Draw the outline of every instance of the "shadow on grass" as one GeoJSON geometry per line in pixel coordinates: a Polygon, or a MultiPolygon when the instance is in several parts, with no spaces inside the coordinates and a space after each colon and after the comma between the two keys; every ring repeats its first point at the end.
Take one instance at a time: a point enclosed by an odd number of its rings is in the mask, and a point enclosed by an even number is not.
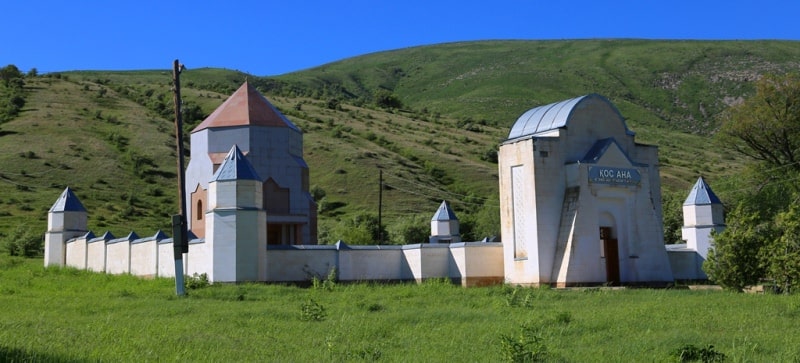
{"type": "Polygon", "coordinates": [[[45,353],[33,351],[29,351],[12,347],[0,346],[0,361],[5,362],[46,362],[69,363],[77,363],[90,362],[90,360],[65,357],[48,353],[45,353]]]}

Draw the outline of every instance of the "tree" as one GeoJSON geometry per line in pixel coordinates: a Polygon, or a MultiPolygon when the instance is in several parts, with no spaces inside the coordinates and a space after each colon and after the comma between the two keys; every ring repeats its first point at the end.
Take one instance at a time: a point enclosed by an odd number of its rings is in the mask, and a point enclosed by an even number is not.
{"type": "Polygon", "coordinates": [[[382,108],[394,108],[398,109],[402,107],[402,101],[395,95],[391,91],[384,89],[379,89],[374,95],[375,104],[382,108]]]}
{"type": "Polygon", "coordinates": [[[703,267],[710,279],[729,289],[742,290],[745,286],[757,283],[760,278],[771,278],[787,293],[800,275],[800,219],[797,205],[800,192],[797,181],[800,174],[800,74],[789,74],[783,76],[767,75],[758,81],[755,95],[725,112],[722,127],[717,136],[724,146],[749,157],[756,162],[747,167],[738,182],[745,184],[735,188],[738,207],[727,216],[727,229],[714,237],[714,244],[703,267]]]}
{"type": "Polygon", "coordinates": [[[758,213],[747,210],[744,204],[740,204],[728,216],[726,229],[721,233],[712,233],[714,243],[708,254],[708,259],[703,263],[703,268],[710,280],[727,289],[742,291],[746,286],[756,284],[765,273],[760,257],[764,246],[768,244],[774,234],[771,224],[765,222],[758,213]]]}
{"type": "Polygon", "coordinates": [[[780,288],[785,293],[790,293],[794,284],[800,279],[800,208],[796,201],[787,210],[777,215],[775,221],[775,230],[778,232],[779,236],[771,241],[763,250],[764,255],[762,259],[766,262],[766,266],[767,277],[773,280],[780,288]]]}
{"type": "Polygon", "coordinates": [[[783,76],[765,75],[756,84],[756,95],[737,105],[732,107],[724,114],[720,132],[718,137],[723,145],[756,160],[765,162],[772,167],[789,167],[800,171],[800,74],[788,74],[783,76]]]}
{"type": "Polygon", "coordinates": [[[43,241],[42,236],[34,233],[30,227],[24,224],[19,224],[12,234],[5,238],[0,245],[0,250],[1,250],[11,256],[32,257],[40,255],[43,251],[43,241]]]}
{"type": "Polygon", "coordinates": [[[665,244],[685,243],[682,240],[683,214],[683,195],[675,192],[667,191],[662,191],[662,206],[664,233],[664,240],[665,244]]]}
{"type": "Polygon", "coordinates": [[[14,81],[20,80],[24,77],[22,73],[15,65],[11,64],[0,69],[0,79],[6,87],[10,87],[13,84],[18,84],[19,82],[14,81]]]}
{"type": "Polygon", "coordinates": [[[431,230],[430,223],[430,217],[426,217],[423,215],[418,214],[400,219],[390,227],[390,242],[397,245],[408,244],[423,243],[428,242],[431,230]]]}
{"type": "Polygon", "coordinates": [[[377,216],[366,212],[362,212],[355,215],[350,219],[345,220],[338,224],[330,233],[332,238],[340,239],[349,244],[356,245],[369,245],[380,244],[381,235],[385,238],[388,236],[384,226],[379,226],[377,216]]]}

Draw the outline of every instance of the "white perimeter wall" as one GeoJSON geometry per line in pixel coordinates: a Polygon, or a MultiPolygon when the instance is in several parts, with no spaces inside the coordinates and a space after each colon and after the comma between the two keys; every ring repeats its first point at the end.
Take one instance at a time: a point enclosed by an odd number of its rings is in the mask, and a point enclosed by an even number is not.
{"type": "MultiPolygon", "coordinates": [[[[448,278],[465,286],[483,285],[504,282],[502,243],[463,242],[451,244],[420,244],[400,246],[362,246],[328,245],[268,246],[266,256],[267,282],[308,282],[314,277],[325,279],[334,268],[339,281],[420,281],[433,278],[448,278]]],[[[87,241],[85,237],[69,240],[66,247],[68,266],[113,274],[129,273],[133,275],[145,277],[174,277],[174,261],[172,240],[145,239],[132,241],[121,239],[107,241],[97,238],[87,241]]],[[[205,242],[194,240],[189,245],[189,253],[183,255],[184,271],[190,276],[209,272],[213,256],[205,242]]]]}

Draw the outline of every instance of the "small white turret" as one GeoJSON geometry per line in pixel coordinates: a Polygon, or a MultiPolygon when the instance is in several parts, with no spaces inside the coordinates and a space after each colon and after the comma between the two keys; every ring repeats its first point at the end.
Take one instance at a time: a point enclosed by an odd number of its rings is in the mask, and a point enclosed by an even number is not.
{"type": "Polygon", "coordinates": [[[723,204],[715,194],[701,176],[697,181],[683,205],[684,225],[682,229],[682,237],[687,243],[687,248],[695,251],[706,260],[709,249],[713,243],[711,236],[711,231],[722,232],[725,228],[723,212],[723,204]]]}
{"type": "Polygon", "coordinates": [[[454,212],[446,201],[443,201],[431,220],[431,235],[429,239],[429,243],[454,243],[461,242],[459,228],[459,222],[454,212]]]}
{"type": "Polygon", "coordinates": [[[214,175],[209,185],[209,206],[206,222],[206,243],[210,249],[209,281],[216,282],[266,281],[266,212],[263,206],[263,192],[262,181],[250,163],[235,144],[214,175]]]}
{"type": "Polygon", "coordinates": [[[87,223],[87,211],[68,186],[60,196],[48,212],[48,229],[45,235],[44,266],[64,266],[66,255],[66,242],[70,239],[84,235],[88,232],[87,223]]]}

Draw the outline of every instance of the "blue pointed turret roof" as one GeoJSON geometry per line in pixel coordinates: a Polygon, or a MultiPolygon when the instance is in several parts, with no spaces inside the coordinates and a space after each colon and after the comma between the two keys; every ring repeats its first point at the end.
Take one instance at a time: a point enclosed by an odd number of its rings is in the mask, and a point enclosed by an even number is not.
{"type": "Polygon", "coordinates": [[[684,203],[684,205],[698,205],[719,204],[723,204],[720,200],[714,193],[705,181],[701,175],[698,179],[684,203]]]}
{"type": "Polygon", "coordinates": [[[431,220],[434,221],[443,221],[458,220],[454,212],[447,201],[443,201],[434,215],[431,220]]]}
{"type": "Polygon", "coordinates": [[[67,187],[62,193],[58,199],[54,204],[49,211],[52,212],[63,212],[67,211],[74,212],[86,212],[86,210],[82,204],[69,187],[67,187]]]}
{"type": "Polygon", "coordinates": [[[163,231],[159,229],[156,233],[152,238],[156,240],[157,241],[163,240],[169,238],[163,231]]]}
{"type": "Polygon", "coordinates": [[[212,178],[212,181],[245,180],[261,180],[250,162],[246,158],[236,144],[233,146],[225,158],[212,178]]]}

